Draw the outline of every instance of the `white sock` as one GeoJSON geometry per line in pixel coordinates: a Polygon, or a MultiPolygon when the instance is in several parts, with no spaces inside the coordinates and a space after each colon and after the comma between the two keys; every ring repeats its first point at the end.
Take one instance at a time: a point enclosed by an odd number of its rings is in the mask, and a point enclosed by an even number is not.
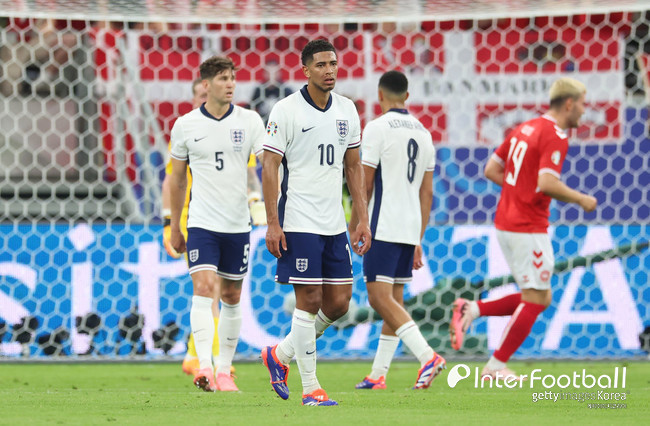
{"type": "Polygon", "coordinates": [[[292,328],[290,332],[278,345],[276,349],[276,355],[282,364],[289,365],[295,354],[295,351],[293,341],[293,319],[292,321],[292,328]]]}
{"type": "Polygon", "coordinates": [[[320,338],[324,332],[334,321],[330,320],[323,312],[320,308],[316,315],[315,322],[316,339],[320,338]]]}
{"type": "Polygon", "coordinates": [[[230,374],[230,369],[237,345],[241,327],[242,319],[240,303],[233,305],[225,303],[222,299],[218,326],[219,340],[219,352],[217,366],[217,374],[223,373],[230,374]]]}
{"type": "Polygon", "coordinates": [[[478,318],[480,315],[480,311],[476,302],[474,301],[470,301],[468,305],[469,311],[469,313],[473,320],[478,318]]]}
{"type": "Polygon", "coordinates": [[[504,369],[506,367],[506,363],[500,361],[493,356],[491,356],[486,366],[489,370],[496,371],[504,369]]]}
{"type": "Polygon", "coordinates": [[[316,315],[295,308],[292,321],[292,329],[291,333],[296,356],[296,360],[301,377],[303,388],[303,394],[308,394],[321,387],[316,376],[316,351],[315,328],[315,319],[316,315]]]}
{"type": "Polygon", "coordinates": [[[425,364],[433,358],[434,351],[428,344],[414,321],[408,321],[408,322],[399,327],[396,331],[396,335],[399,337],[418,360],[420,362],[421,366],[425,364]]]}
{"type": "Polygon", "coordinates": [[[206,368],[212,368],[212,345],[214,334],[214,322],[211,308],[213,300],[212,298],[197,296],[193,296],[190,312],[191,329],[193,334],[197,355],[201,369],[206,368]]]}
{"type": "Polygon", "coordinates": [[[376,380],[383,376],[386,376],[393,358],[395,352],[399,344],[400,337],[381,334],[379,340],[379,342],[369,378],[376,380]]]}
{"type": "MultiPolygon", "coordinates": [[[[293,336],[291,331],[278,346],[275,352],[281,363],[288,365],[296,354],[296,351],[293,346],[293,336]]],[[[314,327],[316,330],[316,338],[321,337],[327,328],[335,322],[326,317],[322,310],[319,309],[314,323],[314,327]]],[[[291,330],[293,331],[293,326],[291,330]]]]}

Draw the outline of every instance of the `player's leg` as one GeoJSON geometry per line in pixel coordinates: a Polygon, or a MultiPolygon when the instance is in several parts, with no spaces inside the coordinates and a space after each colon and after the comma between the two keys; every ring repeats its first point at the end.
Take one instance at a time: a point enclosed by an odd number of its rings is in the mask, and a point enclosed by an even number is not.
{"type": "Polygon", "coordinates": [[[278,259],[276,281],[283,284],[292,284],[296,297],[296,306],[293,314],[291,331],[278,345],[265,347],[261,354],[263,361],[269,372],[273,389],[283,399],[288,399],[289,393],[287,382],[290,362],[299,349],[301,353],[298,364],[301,369],[301,380],[305,374],[303,382],[311,383],[315,374],[315,323],[322,295],[321,258],[323,243],[317,235],[305,233],[286,232],[285,236],[287,241],[287,251],[278,259]],[[314,360],[313,372],[310,374],[309,360],[304,358],[313,356],[314,360]],[[313,349],[305,349],[309,341],[313,341],[313,349]]]}
{"type": "Polygon", "coordinates": [[[187,245],[189,269],[193,284],[193,292],[192,305],[190,311],[190,321],[197,354],[199,361],[199,370],[195,373],[194,384],[206,391],[216,391],[212,361],[212,347],[215,328],[212,311],[213,295],[218,289],[220,283],[217,274],[217,268],[219,256],[219,248],[214,233],[198,228],[189,228],[187,245]]]}
{"type": "MultiPolygon", "coordinates": [[[[464,337],[472,322],[480,316],[503,316],[512,315],[521,301],[521,293],[517,292],[499,298],[482,301],[472,301],[461,298],[457,299],[454,303],[451,323],[449,329],[452,348],[458,350],[462,347],[464,337]]],[[[514,265],[517,261],[517,250],[522,250],[522,247],[515,247],[514,244],[520,244],[520,242],[507,237],[508,233],[497,230],[497,238],[505,258],[507,265],[514,265]]],[[[521,276],[525,276],[524,272],[521,276]]]]}
{"type": "Polygon", "coordinates": [[[370,250],[364,258],[364,274],[366,278],[370,305],[380,314],[389,329],[394,330],[395,334],[409,349],[416,357],[420,363],[420,367],[414,388],[419,389],[428,388],[433,380],[445,366],[445,360],[431,348],[417,326],[403,306],[403,292],[404,284],[411,281],[414,250],[413,245],[397,244],[374,240],[370,250]]]}
{"type": "Polygon", "coordinates": [[[506,363],[521,345],[529,334],[539,314],[544,311],[551,302],[550,280],[554,265],[554,257],[550,237],[546,234],[500,233],[504,243],[501,248],[507,247],[512,250],[511,254],[505,258],[513,262],[508,264],[521,290],[521,299],[504,331],[500,345],[495,351],[483,370],[482,376],[495,377],[497,372],[504,376],[515,374],[506,367],[506,363]]]}
{"type": "Polygon", "coordinates": [[[222,280],[220,297],[221,301],[221,309],[218,323],[219,345],[219,352],[217,364],[216,379],[219,390],[224,391],[237,391],[238,389],[234,382],[231,372],[232,362],[238,342],[241,328],[242,318],[240,301],[241,295],[242,281],[248,271],[249,249],[249,233],[242,233],[232,234],[218,233],[221,254],[218,273],[222,280]]]}
{"type": "MultiPolygon", "coordinates": [[[[190,329],[187,345],[187,351],[184,357],[182,364],[182,370],[185,374],[194,376],[194,375],[199,368],[199,362],[194,341],[193,335],[190,329]]],[[[181,218],[181,231],[186,241],[188,236],[186,226],[187,222],[187,218],[186,214],[187,210],[184,208],[181,218]]],[[[187,251],[184,255],[186,262],[188,262],[187,251]]]]}

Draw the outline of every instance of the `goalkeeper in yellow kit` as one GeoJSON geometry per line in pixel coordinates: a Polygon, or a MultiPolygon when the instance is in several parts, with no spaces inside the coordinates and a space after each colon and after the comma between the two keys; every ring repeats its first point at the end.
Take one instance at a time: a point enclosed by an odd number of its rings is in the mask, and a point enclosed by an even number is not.
{"type": "MultiPolygon", "coordinates": [[[[261,186],[256,171],[256,161],[255,156],[251,155],[248,165],[248,195],[252,224],[257,226],[266,224],[266,214],[264,204],[261,200],[261,186]]],[[[170,209],[170,184],[169,177],[172,171],[171,160],[168,160],[166,166],[166,174],[162,184],[162,197],[164,226],[163,239],[163,244],[168,254],[176,259],[181,255],[173,249],[171,244],[170,209]]],[[[182,363],[183,372],[192,376],[199,367],[199,363],[192,334],[190,333],[187,352],[182,363]]],[[[207,92],[201,83],[201,79],[193,80],[192,88],[193,93],[192,104],[193,109],[200,107],[207,99],[207,92]]],[[[217,333],[218,325],[220,295],[215,294],[212,309],[215,326],[215,333],[213,341],[213,358],[215,365],[219,349],[219,342],[217,333]]],[[[187,239],[187,219],[192,181],[191,174],[188,172],[188,189],[181,217],[181,226],[183,234],[187,239]]]]}

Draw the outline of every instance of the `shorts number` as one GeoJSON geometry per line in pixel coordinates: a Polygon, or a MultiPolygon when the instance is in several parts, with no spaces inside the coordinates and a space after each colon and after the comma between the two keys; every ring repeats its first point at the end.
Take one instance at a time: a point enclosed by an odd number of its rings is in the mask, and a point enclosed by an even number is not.
{"type": "Polygon", "coordinates": [[[215,152],[216,169],[220,171],[221,170],[223,169],[224,165],[224,161],[221,157],[223,154],[223,152],[215,152]]]}
{"type": "Polygon", "coordinates": [[[411,138],[408,142],[407,149],[408,161],[407,174],[407,178],[410,183],[412,183],[415,177],[416,165],[415,161],[417,157],[418,153],[419,147],[416,141],[411,138]]]}
{"type": "Polygon", "coordinates": [[[244,264],[248,264],[249,250],[250,244],[246,244],[244,247],[243,257],[242,262],[244,264]]]}
{"type": "Polygon", "coordinates": [[[322,144],[318,144],[318,148],[320,152],[320,165],[324,165],[324,161],[329,165],[333,165],[334,161],[334,146],[331,144],[326,145],[322,144]]]}
{"type": "Polygon", "coordinates": [[[508,172],[505,179],[506,183],[515,186],[516,182],[522,166],[524,157],[526,153],[528,145],[525,141],[519,141],[513,137],[510,142],[510,147],[508,155],[508,162],[511,158],[514,168],[514,172],[508,172]]]}

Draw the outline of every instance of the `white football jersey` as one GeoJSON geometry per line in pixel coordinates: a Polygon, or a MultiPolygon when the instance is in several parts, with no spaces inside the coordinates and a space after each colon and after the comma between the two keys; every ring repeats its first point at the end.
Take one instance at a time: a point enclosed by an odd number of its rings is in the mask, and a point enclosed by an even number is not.
{"type": "Polygon", "coordinates": [[[282,164],[281,191],[278,203],[279,220],[284,231],[293,232],[305,232],[323,235],[335,235],[346,231],[346,223],[342,203],[342,181],[344,156],[348,148],[359,148],[361,132],[359,117],[354,103],[349,99],[331,92],[330,100],[324,110],[315,105],[304,86],[301,90],[276,103],[271,111],[264,143],[264,150],[284,156],[282,164]]]}
{"type": "Polygon", "coordinates": [[[171,157],[188,162],[192,178],[192,183],[187,228],[196,227],[216,232],[229,233],[240,233],[250,231],[251,227],[247,199],[247,164],[251,153],[259,154],[262,150],[264,124],[258,113],[235,105],[220,119],[215,118],[202,106],[177,119],[171,131],[171,157]]]}
{"type": "Polygon", "coordinates": [[[369,215],[373,238],[381,241],[416,245],[420,243],[420,237],[422,218],[420,205],[419,192],[425,172],[435,170],[435,150],[430,132],[414,117],[404,109],[392,109],[368,123],[363,131],[362,156],[362,163],[376,169],[373,194],[369,202],[369,215]]]}

